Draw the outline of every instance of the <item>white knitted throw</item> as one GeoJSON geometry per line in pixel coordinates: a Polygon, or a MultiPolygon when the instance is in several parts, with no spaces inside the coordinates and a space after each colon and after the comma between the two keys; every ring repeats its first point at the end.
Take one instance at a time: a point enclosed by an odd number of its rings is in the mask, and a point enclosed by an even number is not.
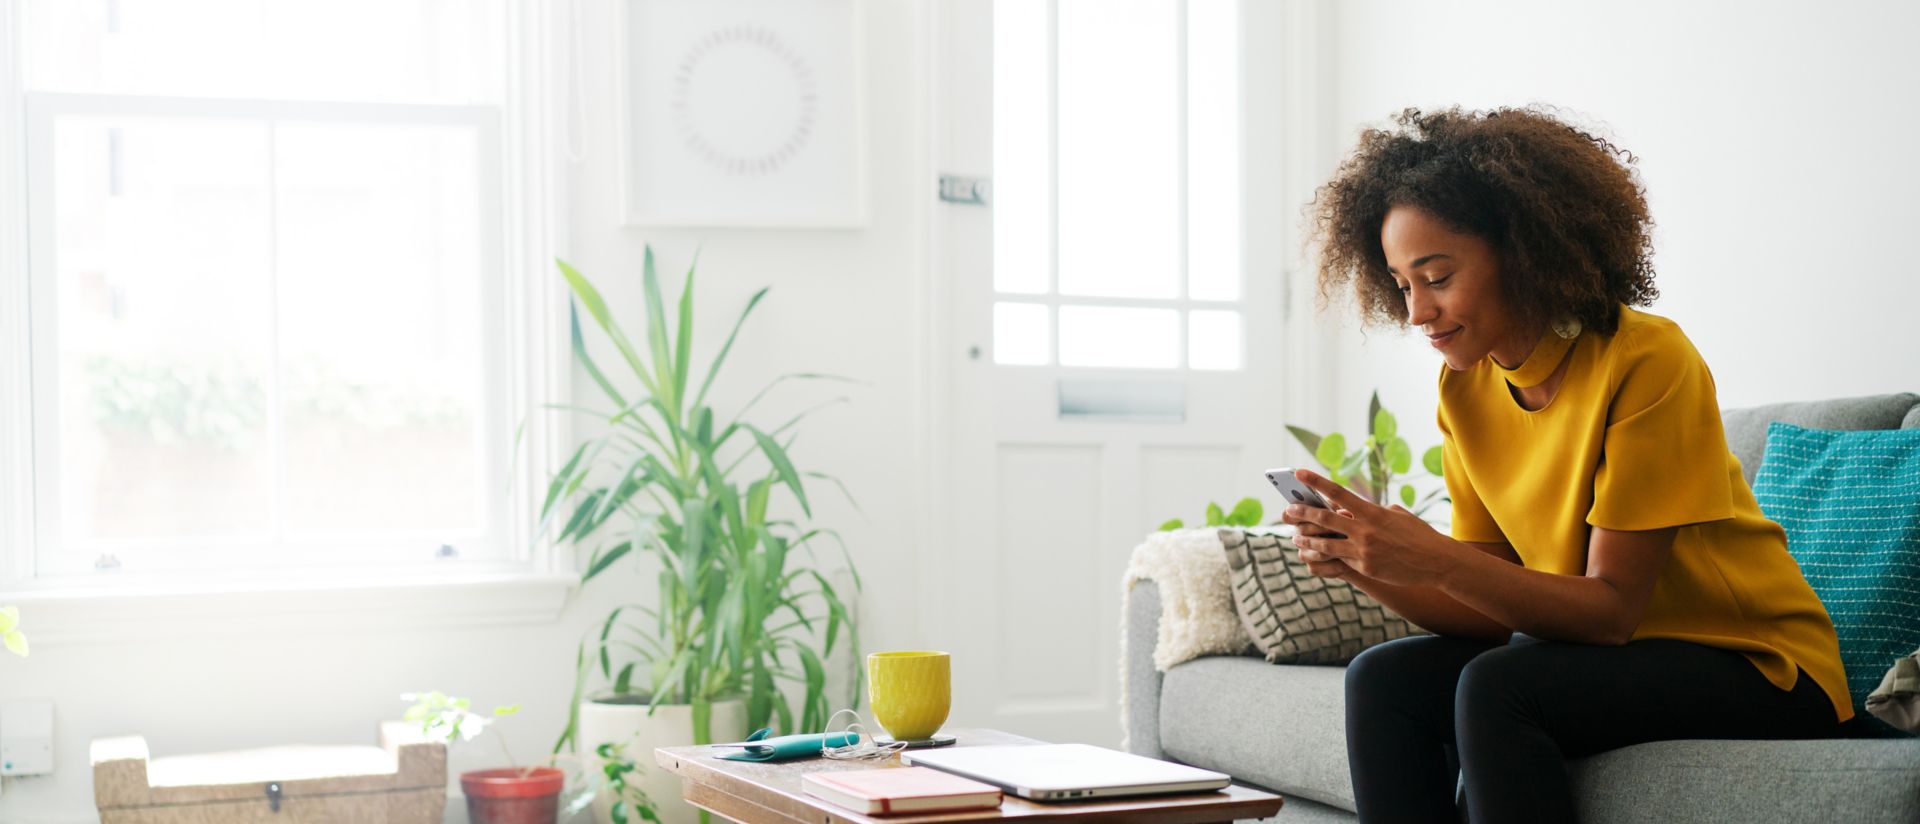
{"type": "MultiPolygon", "coordinates": [[[[1152,579],[1159,587],[1161,612],[1153,655],[1154,667],[1161,672],[1190,659],[1211,654],[1239,654],[1253,643],[1233,604],[1226,557],[1216,526],[1153,533],[1134,549],[1124,576],[1120,634],[1121,704],[1124,708],[1126,699],[1124,668],[1128,659],[1128,599],[1135,583],[1152,579]]],[[[1127,734],[1123,712],[1123,736],[1127,734]]]]}
{"type": "MultiPolygon", "coordinates": [[[[1233,604],[1228,564],[1216,526],[1154,533],[1133,550],[1123,584],[1128,594],[1136,582],[1151,579],[1158,584],[1162,605],[1153,658],[1156,669],[1163,672],[1180,663],[1208,654],[1235,654],[1245,651],[1252,641],[1233,604]]],[[[1123,620],[1123,656],[1126,645],[1123,620]]]]}

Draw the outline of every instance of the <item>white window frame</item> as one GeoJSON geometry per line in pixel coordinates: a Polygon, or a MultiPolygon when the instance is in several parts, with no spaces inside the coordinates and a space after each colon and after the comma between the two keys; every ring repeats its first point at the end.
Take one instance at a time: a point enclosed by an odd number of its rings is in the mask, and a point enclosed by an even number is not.
{"type": "MultiPolygon", "coordinates": [[[[1178,24],[1168,35],[1174,39],[1177,68],[1176,91],[1179,126],[1177,131],[1178,267],[1176,274],[1177,290],[1173,297],[1121,297],[1067,294],[1060,290],[1060,79],[1059,60],[1060,38],[1059,0],[1032,0],[1046,4],[1047,23],[1048,100],[1047,105],[1049,244],[1045,292],[1006,292],[994,283],[987,311],[1000,304],[1039,306],[1047,311],[1048,359],[1044,364],[989,362],[997,369],[1048,374],[1096,374],[1121,378],[1162,379],[1172,375],[1244,375],[1253,356],[1249,329],[1248,239],[1244,231],[1238,233],[1236,256],[1239,265],[1234,274],[1238,298],[1193,298],[1190,280],[1192,226],[1189,206],[1192,190],[1190,159],[1191,120],[1189,106],[1192,91],[1188,74],[1190,66],[1189,6],[1186,0],[1176,0],[1178,24]],[[1062,307],[1153,309],[1175,310],[1177,359],[1174,366],[1071,366],[1060,363],[1062,336],[1059,313],[1062,307]],[[1192,366],[1190,325],[1193,311],[1226,311],[1240,315],[1239,366],[1231,368],[1201,368],[1192,366]]],[[[1236,138],[1234,163],[1245,181],[1245,143],[1236,138]]],[[[1245,225],[1247,193],[1243,185],[1237,195],[1236,217],[1245,225]]],[[[1235,88],[1240,111],[1245,111],[1245,89],[1235,88]]],[[[1236,7],[1237,25],[1244,27],[1245,11],[1236,7]]],[[[987,325],[990,340],[997,321],[990,318],[987,325]]],[[[1245,123],[1239,123],[1239,132],[1244,135],[1245,123]]]]}
{"type": "Polygon", "coordinates": [[[32,403],[45,407],[52,399],[33,397],[34,358],[52,354],[35,339],[48,330],[32,320],[51,306],[30,306],[32,262],[27,228],[34,171],[27,168],[28,125],[50,120],[27,116],[30,97],[38,115],[74,111],[149,114],[212,114],[214,109],[308,121],[417,122],[438,117],[464,122],[495,107],[184,100],[23,92],[23,8],[19,0],[0,1],[0,51],[13,57],[0,61],[0,602],[38,606],[36,643],[123,634],[132,616],[191,594],[207,622],[228,621],[237,609],[265,628],[275,615],[407,613],[417,619],[437,615],[462,624],[553,618],[578,580],[571,553],[532,538],[539,496],[572,435],[564,418],[544,406],[569,397],[571,354],[565,340],[567,296],[552,267],[562,248],[564,219],[563,110],[568,19],[564,5],[506,0],[508,85],[492,140],[482,140],[481,161],[497,169],[482,230],[499,229],[492,287],[497,288],[500,318],[489,318],[489,392],[504,398],[504,431],[517,433],[517,453],[500,467],[511,474],[502,512],[490,513],[504,550],[497,559],[379,560],[376,552],[321,570],[291,566],[239,569],[216,549],[200,569],[63,573],[44,564],[37,533],[48,523],[50,502],[36,499],[32,467],[36,456],[32,403]],[[117,599],[115,608],[101,609],[102,597],[117,599]]]}

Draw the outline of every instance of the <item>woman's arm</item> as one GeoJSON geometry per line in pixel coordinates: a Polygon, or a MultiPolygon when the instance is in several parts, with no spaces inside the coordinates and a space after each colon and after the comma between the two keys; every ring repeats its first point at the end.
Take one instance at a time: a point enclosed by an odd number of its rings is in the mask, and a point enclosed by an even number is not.
{"type": "MultiPolygon", "coordinates": [[[[1305,552],[1302,559],[1313,574],[1346,581],[1410,622],[1427,631],[1444,636],[1484,639],[1503,643],[1511,638],[1511,629],[1436,587],[1395,585],[1361,574],[1337,560],[1307,560],[1313,553],[1305,552]]],[[[1517,565],[1520,559],[1508,543],[1469,543],[1489,556],[1517,565]]],[[[1319,528],[1302,523],[1302,534],[1315,534],[1319,528]]]]}
{"type": "Polygon", "coordinates": [[[1517,630],[1538,638],[1602,645],[1626,644],[1641,621],[1655,583],[1670,557],[1678,526],[1648,531],[1617,531],[1594,527],[1590,532],[1587,567],[1583,576],[1548,573],[1501,562],[1477,552],[1459,554],[1459,562],[1439,578],[1440,589],[1469,606],[1517,630]]]}
{"type": "MultiPolygon", "coordinates": [[[[1347,511],[1338,513],[1290,505],[1282,519],[1291,524],[1311,524],[1346,537],[1304,534],[1294,539],[1306,562],[1337,561],[1360,575],[1397,587],[1431,587],[1496,623],[1541,639],[1597,644],[1624,644],[1639,624],[1655,583],[1669,558],[1677,527],[1635,532],[1591,528],[1585,575],[1564,575],[1531,570],[1443,535],[1404,509],[1380,507],[1311,472],[1300,470],[1298,477],[1347,511]]],[[[1396,595],[1382,588],[1383,604],[1396,595]]],[[[1432,601],[1409,603],[1414,610],[1432,601]]]]}

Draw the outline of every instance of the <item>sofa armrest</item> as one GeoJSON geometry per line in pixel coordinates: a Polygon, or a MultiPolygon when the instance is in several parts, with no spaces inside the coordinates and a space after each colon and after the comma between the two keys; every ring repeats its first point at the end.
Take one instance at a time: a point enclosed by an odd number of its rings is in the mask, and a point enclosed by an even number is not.
{"type": "Polygon", "coordinates": [[[1131,753],[1156,758],[1163,758],[1160,733],[1160,705],[1163,674],[1156,669],[1153,658],[1158,637],[1161,612],[1161,597],[1156,583],[1151,580],[1139,580],[1132,585],[1126,595],[1126,639],[1122,669],[1124,704],[1122,711],[1126,732],[1125,749],[1131,753]]]}

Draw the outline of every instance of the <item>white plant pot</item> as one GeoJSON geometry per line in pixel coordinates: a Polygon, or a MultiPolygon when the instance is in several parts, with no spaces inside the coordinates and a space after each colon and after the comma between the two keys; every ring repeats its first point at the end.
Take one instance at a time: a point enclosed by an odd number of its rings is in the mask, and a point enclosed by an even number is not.
{"type": "MultiPolygon", "coordinates": [[[[642,777],[636,782],[654,802],[663,824],[697,824],[699,810],[683,802],[681,779],[658,764],[653,753],[656,748],[694,745],[691,704],[663,704],[649,716],[647,704],[614,704],[587,699],[579,708],[579,739],[582,753],[588,758],[588,768],[597,772],[596,750],[603,743],[625,743],[625,754],[637,764],[642,777]]],[[[747,734],[744,699],[713,702],[710,728],[713,743],[742,741],[747,734]]],[[[602,824],[611,824],[612,799],[603,793],[594,802],[595,819],[602,824]]],[[[628,820],[641,821],[636,814],[628,820]]]]}

